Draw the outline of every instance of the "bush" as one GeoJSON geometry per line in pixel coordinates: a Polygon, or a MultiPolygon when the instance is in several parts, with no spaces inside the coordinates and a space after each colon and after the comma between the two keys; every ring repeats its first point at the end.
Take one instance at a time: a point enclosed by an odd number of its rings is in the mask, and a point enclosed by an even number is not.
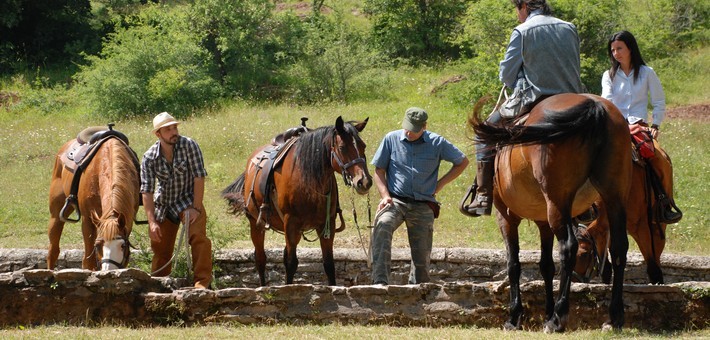
{"type": "Polygon", "coordinates": [[[176,9],[170,10],[157,6],[152,6],[142,12],[134,26],[127,28],[119,28],[104,45],[101,55],[87,57],[90,64],[81,68],[76,77],[79,83],[81,92],[85,95],[92,108],[102,115],[110,117],[119,117],[146,114],[169,110],[178,116],[184,116],[194,109],[206,106],[221,95],[221,89],[217,81],[211,77],[209,58],[208,54],[201,46],[195,36],[190,34],[185,25],[188,21],[184,12],[176,9]]]}

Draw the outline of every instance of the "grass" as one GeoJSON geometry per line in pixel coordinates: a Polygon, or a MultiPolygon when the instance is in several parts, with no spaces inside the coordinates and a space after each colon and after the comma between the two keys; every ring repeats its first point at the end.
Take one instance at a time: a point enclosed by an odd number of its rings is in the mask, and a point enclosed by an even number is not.
{"type": "MultiPolygon", "coordinates": [[[[422,106],[430,112],[429,129],[448,138],[474,160],[473,148],[465,121],[469,108],[459,107],[443,95],[431,95],[430,90],[459,72],[452,67],[440,69],[421,69],[401,68],[386,75],[392,87],[390,100],[356,103],[347,105],[293,106],[285,104],[256,104],[234,102],[190,118],[180,125],[180,132],[197,140],[203,150],[208,174],[205,198],[211,236],[223,248],[251,248],[246,218],[236,218],[228,213],[219,193],[243,171],[246,159],[253,149],[267,142],[275,134],[300,123],[300,116],[309,116],[308,126],[332,125],[339,114],[347,120],[362,120],[369,117],[369,123],[362,136],[367,145],[367,157],[371,158],[385,132],[400,128],[404,110],[410,106],[422,106]]],[[[0,109],[0,159],[4,160],[0,165],[0,248],[47,248],[46,224],[48,219],[47,196],[50,175],[56,150],[86,126],[107,124],[103,118],[85,112],[75,104],[69,91],[63,104],[54,111],[46,112],[41,108],[29,107],[21,111],[0,109]]],[[[664,125],[661,142],[673,158],[675,167],[676,201],[686,215],[679,224],[669,226],[666,252],[706,256],[710,241],[707,230],[710,214],[704,200],[709,197],[706,182],[709,172],[707,163],[710,141],[707,137],[708,121],[668,120],[664,125]]],[[[472,219],[462,215],[455,209],[461,197],[474,178],[475,165],[471,165],[462,176],[445,188],[438,198],[443,203],[441,216],[436,223],[434,241],[435,247],[464,247],[500,249],[504,247],[493,217],[472,219]]],[[[368,197],[355,195],[341,184],[341,201],[348,228],[335,239],[336,247],[361,247],[351,211],[354,205],[358,213],[358,223],[363,228],[368,225],[367,208],[368,197]]],[[[130,138],[132,147],[140,156],[156,140],[150,133],[151,123],[149,117],[118,121],[116,126],[130,138]]],[[[62,248],[80,248],[82,240],[79,225],[66,225],[61,244],[62,248]]],[[[539,249],[537,227],[521,227],[521,248],[526,249],[539,249]]],[[[1,82],[9,90],[18,89],[22,94],[34,92],[20,81],[1,82]]],[[[406,228],[400,228],[394,238],[394,247],[407,247],[406,228]]],[[[267,238],[267,247],[282,248],[282,235],[270,234],[267,238]]],[[[147,240],[146,227],[136,227],[134,232],[137,238],[147,240]]],[[[368,196],[371,204],[375,205],[380,197],[373,188],[368,196]]],[[[315,243],[302,242],[301,247],[319,247],[315,243]]],[[[703,77],[699,76],[688,84],[701,84],[703,77]]],[[[368,231],[362,228],[359,232],[367,237],[368,231]]],[[[447,171],[449,165],[445,164],[441,171],[447,171]]],[[[676,95],[668,91],[668,98],[676,95]]]]}
{"type": "Polygon", "coordinates": [[[522,331],[508,332],[497,330],[466,327],[443,327],[439,328],[341,325],[283,325],[261,326],[230,325],[226,324],[195,327],[130,328],[111,326],[87,327],[45,326],[0,330],[0,336],[4,339],[49,338],[58,340],[65,339],[92,339],[99,338],[144,339],[148,338],[161,339],[183,339],[206,338],[217,339],[230,338],[291,339],[451,339],[618,339],[689,338],[710,338],[710,330],[702,330],[654,333],[630,329],[619,332],[604,332],[596,330],[581,330],[564,334],[546,334],[536,331],[522,331]]]}

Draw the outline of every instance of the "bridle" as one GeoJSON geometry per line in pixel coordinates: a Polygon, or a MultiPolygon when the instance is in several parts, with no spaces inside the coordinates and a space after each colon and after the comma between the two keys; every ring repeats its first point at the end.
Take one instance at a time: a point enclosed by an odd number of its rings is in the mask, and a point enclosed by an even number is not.
{"type": "Polygon", "coordinates": [[[333,140],[331,147],[331,161],[334,159],[340,167],[344,182],[348,186],[352,187],[352,176],[347,171],[347,169],[357,164],[362,163],[366,163],[365,157],[360,155],[359,150],[357,146],[357,139],[355,136],[351,136],[353,141],[354,148],[357,153],[357,158],[353,159],[347,163],[344,163],[341,158],[336,151],[336,137],[337,133],[335,133],[332,140],[333,140]]]}
{"type": "MultiPolygon", "coordinates": [[[[573,271],[572,274],[574,278],[583,283],[589,283],[591,279],[594,275],[602,275],[606,261],[606,250],[603,255],[599,254],[594,237],[588,232],[586,226],[582,225],[579,225],[574,229],[575,233],[575,237],[579,240],[586,241],[590,243],[592,247],[593,263],[588,266],[583,276],[573,271]]],[[[608,246],[608,239],[605,248],[605,250],[608,246]]]]}
{"type": "Polygon", "coordinates": [[[97,269],[100,269],[102,264],[112,264],[119,269],[125,269],[129,261],[130,253],[130,243],[128,239],[121,236],[117,236],[112,240],[122,240],[124,241],[121,247],[123,251],[123,257],[120,264],[117,262],[109,258],[102,257],[102,258],[99,262],[98,256],[100,247],[103,247],[105,240],[101,238],[97,238],[94,245],[94,249],[93,253],[95,256],[97,269]]]}

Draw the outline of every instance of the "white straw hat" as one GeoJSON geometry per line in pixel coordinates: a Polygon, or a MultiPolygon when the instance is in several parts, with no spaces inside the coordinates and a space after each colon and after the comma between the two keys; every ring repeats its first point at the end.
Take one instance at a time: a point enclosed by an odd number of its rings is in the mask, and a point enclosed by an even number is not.
{"type": "Polygon", "coordinates": [[[179,124],[179,123],[173,116],[166,112],[163,112],[154,117],[153,122],[153,127],[152,133],[154,133],[158,130],[163,127],[172,125],[179,124]]]}

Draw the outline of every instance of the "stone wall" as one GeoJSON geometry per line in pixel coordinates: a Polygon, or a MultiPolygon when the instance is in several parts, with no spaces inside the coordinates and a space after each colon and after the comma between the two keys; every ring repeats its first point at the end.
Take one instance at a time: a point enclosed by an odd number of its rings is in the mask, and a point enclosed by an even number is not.
{"type": "MultiPolygon", "coordinates": [[[[57,323],[86,326],[111,323],[134,326],[169,325],[218,323],[259,324],[289,323],[294,324],[313,323],[318,324],[339,323],[365,325],[383,324],[403,326],[437,326],[464,325],[482,327],[500,327],[507,317],[508,286],[502,281],[481,283],[461,282],[379,286],[367,285],[347,287],[304,284],[251,288],[231,288],[215,290],[171,289],[165,280],[154,278],[136,268],[105,272],[93,272],[77,269],[53,271],[32,269],[0,274],[0,328],[57,323]]],[[[660,286],[628,284],[624,288],[626,327],[652,330],[667,330],[708,327],[710,318],[710,282],[686,282],[660,286]]],[[[571,292],[571,307],[568,330],[598,328],[606,320],[610,294],[609,285],[574,283],[571,292]]],[[[545,291],[541,281],[531,281],[521,286],[527,317],[524,323],[525,329],[541,329],[545,291]]]]}
{"type": "MultiPolygon", "coordinates": [[[[461,281],[470,282],[483,282],[504,280],[507,276],[505,251],[496,250],[457,248],[437,248],[432,251],[430,274],[433,281],[441,283],[461,281]]],[[[254,288],[260,284],[254,265],[253,250],[240,249],[220,251],[215,256],[215,274],[217,287],[254,288]]],[[[710,281],[710,257],[663,254],[661,261],[666,283],[673,283],[691,281],[710,281]]],[[[336,249],[334,255],[336,266],[336,284],[343,286],[365,285],[371,283],[370,272],[365,254],[361,249],[336,249]]],[[[0,249],[0,273],[25,269],[46,269],[46,251],[34,249],[0,249]]],[[[327,280],[323,270],[320,249],[310,248],[300,248],[298,252],[299,267],[295,277],[295,283],[326,284],[327,280]]],[[[392,249],[392,272],[390,284],[406,284],[410,266],[408,249],[392,249]]],[[[267,285],[279,285],[285,282],[282,249],[268,249],[267,254],[267,285]]],[[[646,268],[640,253],[629,253],[625,279],[626,283],[648,283],[646,268]]],[[[541,279],[538,271],[539,251],[521,251],[522,281],[528,281],[541,279]]],[[[57,269],[72,268],[81,268],[82,250],[67,250],[60,253],[57,269]]]]}

